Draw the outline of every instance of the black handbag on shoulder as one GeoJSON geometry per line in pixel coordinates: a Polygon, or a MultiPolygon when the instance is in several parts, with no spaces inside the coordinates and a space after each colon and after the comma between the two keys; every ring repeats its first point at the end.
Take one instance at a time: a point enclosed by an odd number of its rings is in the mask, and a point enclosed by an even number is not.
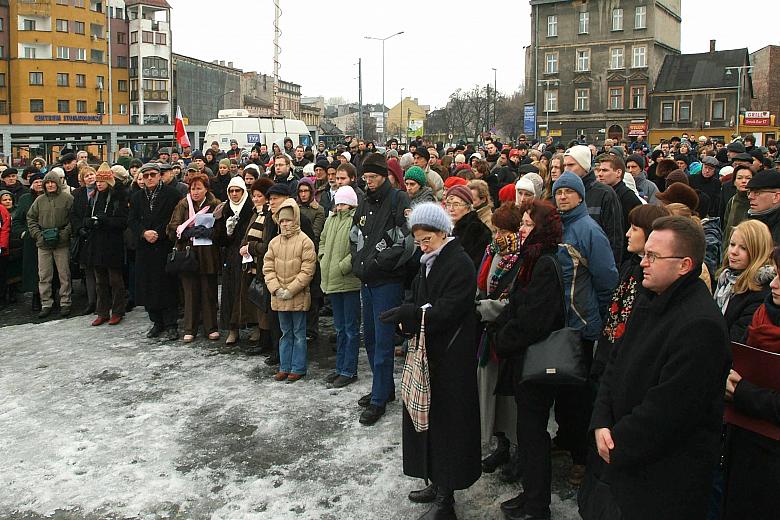
{"type": "MultiPolygon", "coordinates": [[[[547,338],[529,346],[526,350],[520,379],[521,383],[530,382],[548,384],[584,384],[587,380],[587,371],[584,358],[580,331],[567,326],[552,332],[547,338]]],[[[560,264],[554,256],[549,256],[555,265],[564,308],[565,323],[568,323],[569,308],[566,304],[565,295],[565,287],[560,264]]]]}
{"type": "Polygon", "coordinates": [[[174,248],[171,253],[168,254],[165,269],[166,273],[173,275],[178,275],[184,273],[196,273],[199,269],[199,262],[193,250],[188,246],[183,250],[178,250],[174,248]]]}

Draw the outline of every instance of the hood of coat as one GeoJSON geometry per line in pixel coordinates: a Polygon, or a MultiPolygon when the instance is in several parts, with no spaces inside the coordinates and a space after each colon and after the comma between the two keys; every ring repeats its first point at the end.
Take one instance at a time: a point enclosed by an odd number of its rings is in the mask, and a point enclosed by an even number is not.
{"type": "Polygon", "coordinates": [[[300,232],[300,209],[294,198],[288,198],[282,202],[277,212],[273,214],[273,219],[279,226],[280,234],[286,237],[290,237],[300,232]],[[286,229],[281,226],[279,219],[280,213],[287,212],[284,208],[291,208],[293,216],[291,225],[286,227],[286,229]]]}
{"type": "Polygon", "coordinates": [[[57,173],[50,171],[45,175],[43,180],[44,188],[44,193],[48,196],[55,196],[59,195],[62,191],[62,181],[57,173]],[[55,182],[57,188],[54,193],[49,193],[45,187],[47,182],[55,182]]]}

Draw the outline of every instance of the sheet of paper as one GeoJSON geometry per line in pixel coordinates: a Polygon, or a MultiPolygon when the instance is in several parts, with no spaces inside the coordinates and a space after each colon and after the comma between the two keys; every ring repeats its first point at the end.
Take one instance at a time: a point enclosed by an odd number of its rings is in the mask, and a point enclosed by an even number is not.
{"type": "Polygon", "coordinates": [[[243,264],[250,263],[253,261],[253,257],[249,254],[247,252],[247,254],[242,256],[242,262],[243,264]]]}
{"type": "MultiPolygon", "coordinates": [[[[206,213],[202,214],[195,214],[195,226],[203,226],[207,228],[213,228],[214,222],[215,222],[214,215],[210,213],[206,213]]],[[[193,246],[207,246],[214,244],[210,238],[193,238],[193,246]]]]}

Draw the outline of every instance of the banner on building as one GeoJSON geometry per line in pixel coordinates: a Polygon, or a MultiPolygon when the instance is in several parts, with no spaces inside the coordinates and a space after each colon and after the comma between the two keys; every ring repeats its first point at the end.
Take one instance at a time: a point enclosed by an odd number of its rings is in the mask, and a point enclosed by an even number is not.
{"type": "Polygon", "coordinates": [[[529,104],[524,104],[524,111],[523,132],[528,135],[535,135],[536,125],[536,106],[533,103],[529,104]]]}
{"type": "Polygon", "coordinates": [[[632,120],[628,126],[628,136],[630,137],[647,136],[647,132],[648,126],[647,120],[632,120]]]}
{"type": "Polygon", "coordinates": [[[746,111],[744,115],[743,126],[770,126],[770,111],[746,111]]]}
{"type": "Polygon", "coordinates": [[[424,120],[410,120],[408,123],[407,135],[414,137],[422,137],[424,134],[423,130],[424,124],[424,120]]]}

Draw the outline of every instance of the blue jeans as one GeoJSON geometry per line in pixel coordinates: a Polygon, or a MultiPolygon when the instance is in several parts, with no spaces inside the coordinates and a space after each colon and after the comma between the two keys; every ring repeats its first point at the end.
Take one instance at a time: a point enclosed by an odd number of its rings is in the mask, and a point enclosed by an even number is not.
{"type": "Polygon", "coordinates": [[[379,321],[379,315],[384,312],[401,304],[402,287],[401,283],[391,283],[374,287],[362,286],[361,291],[363,306],[363,318],[364,342],[373,376],[371,405],[384,406],[389,397],[395,393],[393,374],[394,364],[394,346],[395,324],[387,324],[379,321]]]}
{"type": "Polygon", "coordinates": [[[302,375],[306,374],[307,368],[306,318],[306,312],[300,311],[278,311],[279,322],[282,334],[279,344],[280,364],[280,372],[290,373],[302,375]]]}
{"type": "Polygon", "coordinates": [[[336,336],[337,351],[336,358],[336,374],[351,378],[357,374],[357,368],[359,349],[359,331],[360,295],[359,291],[346,292],[329,294],[333,312],[333,319],[336,336]]]}

